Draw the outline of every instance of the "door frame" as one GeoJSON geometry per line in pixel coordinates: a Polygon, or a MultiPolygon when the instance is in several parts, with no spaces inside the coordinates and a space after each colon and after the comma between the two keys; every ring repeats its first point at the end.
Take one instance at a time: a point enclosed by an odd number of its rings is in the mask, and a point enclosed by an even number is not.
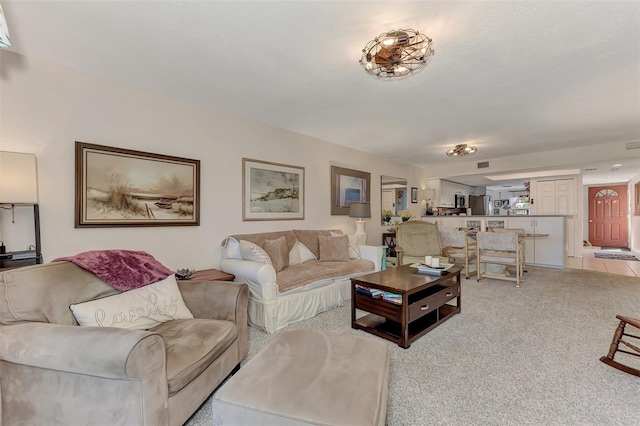
{"type": "Polygon", "coordinates": [[[583,232],[585,240],[593,244],[590,240],[591,232],[591,225],[589,213],[590,209],[590,202],[589,193],[592,188],[608,188],[620,186],[625,187],[624,192],[627,198],[625,207],[626,211],[626,217],[623,223],[626,230],[626,248],[630,248],[631,230],[631,217],[632,213],[630,201],[631,194],[629,192],[629,187],[628,183],[622,182],[617,183],[586,185],[584,186],[583,214],[584,221],[583,232]]]}

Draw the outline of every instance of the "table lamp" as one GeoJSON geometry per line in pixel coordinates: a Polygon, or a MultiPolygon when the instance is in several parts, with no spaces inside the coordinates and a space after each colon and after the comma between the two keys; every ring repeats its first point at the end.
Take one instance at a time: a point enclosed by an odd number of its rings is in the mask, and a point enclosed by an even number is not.
{"type": "Polygon", "coordinates": [[[351,202],[349,209],[349,217],[358,218],[356,222],[356,231],[355,235],[357,240],[360,245],[366,245],[367,235],[364,231],[365,222],[361,219],[366,218],[371,218],[371,210],[370,203],[366,202],[351,202]]]}

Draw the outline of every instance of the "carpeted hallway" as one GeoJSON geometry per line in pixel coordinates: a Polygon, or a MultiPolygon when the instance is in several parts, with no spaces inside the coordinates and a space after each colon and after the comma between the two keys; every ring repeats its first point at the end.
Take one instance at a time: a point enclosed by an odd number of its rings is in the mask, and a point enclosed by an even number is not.
{"type": "MultiPolygon", "coordinates": [[[[640,416],[640,379],[614,369],[600,362],[599,357],[606,354],[617,323],[616,314],[640,317],[640,282],[639,278],[584,270],[559,270],[529,267],[525,282],[518,290],[512,282],[485,279],[481,282],[462,279],[462,312],[423,337],[406,350],[391,343],[391,368],[387,425],[636,425],[640,416]]],[[[366,333],[350,329],[350,308],[346,305],[297,324],[291,327],[370,336],[366,333]]],[[[249,358],[256,354],[274,336],[249,328],[249,358]]],[[[188,422],[189,426],[213,425],[209,399],[188,422]]]]}

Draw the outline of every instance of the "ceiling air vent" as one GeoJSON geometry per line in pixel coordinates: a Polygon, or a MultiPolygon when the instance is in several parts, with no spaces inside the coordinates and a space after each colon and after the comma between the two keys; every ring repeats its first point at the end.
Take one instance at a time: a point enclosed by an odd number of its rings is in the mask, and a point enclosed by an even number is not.
{"type": "Polygon", "coordinates": [[[480,169],[485,168],[489,168],[489,162],[487,161],[485,162],[478,162],[477,164],[477,168],[480,169]]]}
{"type": "Polygon", "coordinates": [[[640,142],[628,142],[630,143],[626,143],[626,148],[627,150],[636,149],[640,149],[640,142]]]}

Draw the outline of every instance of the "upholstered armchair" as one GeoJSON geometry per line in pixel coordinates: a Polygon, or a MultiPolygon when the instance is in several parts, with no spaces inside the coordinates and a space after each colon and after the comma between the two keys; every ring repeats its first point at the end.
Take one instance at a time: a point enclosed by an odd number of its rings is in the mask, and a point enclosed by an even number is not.
{"type": "Polygon", "coordinates": [[[470,273],[470,265],[476,258],[476,247],[477,243],[475,239],[467,234],[467,232],[461,230],[455,231],[441,231],[439,230],[442,248],[442,254],[450,259],[455,263],[465,264],[465,275],[466,279],[469,279],[470,273]]]}
{"type": "Polygon", "coordinates": [[[476,248],[476,260],[477,264],[476,271],[477,281],[479,281],[485,276],[492,278],[515,281],[518,288],[523,278],[524,262],[524,244],[522,239],[514,232],[480,232],[476,234],[477,245],[476,248]],[[506,269],[504,273],[493,273],[487,272],[487,264],[494,265],[503,265],[515,268],[515,276],[511,276],[506,269]]]}
{"type": "MultiPolygon", "coordinates": [[[[106,301],[127,293],[121,293],[92,274],[69,262],[56,262],[0,272],[0,425],[182,425],[230,373],[239,367],[247,352],[247,317],[248,289],[245,283],[172,281],[172,289],[177,288],[193,319],[172,319],[146,330],[100,326],[80,326],[69,307],[75,304],[106,301]]],[[[122,311],[121,318],[126,321],[136,316],[147,318],[133,309],[122,311]]]]}
{"type": "MultiPolygon", "coordinates": [[[[424,263],[424,256],[442,257],[442,248],[440,236],[437,224],[424,221],[407,221],[398,224],[396,228],[396,250],[398,265],[417,263],[424,263]]],[[[448,260],[443,257],[443,261],[448,260]]]]}

